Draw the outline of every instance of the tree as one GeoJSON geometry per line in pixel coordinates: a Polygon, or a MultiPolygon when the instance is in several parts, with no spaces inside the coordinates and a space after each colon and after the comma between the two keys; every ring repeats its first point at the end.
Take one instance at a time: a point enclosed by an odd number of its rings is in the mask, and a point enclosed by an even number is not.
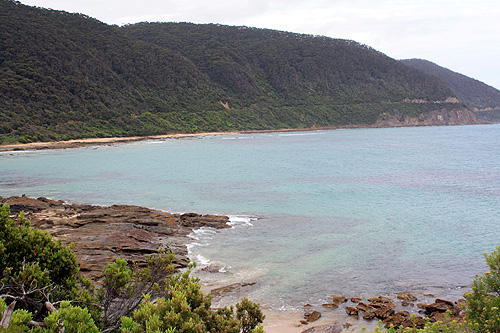
{"type": "Polygon", "coordinates": [[[153,301],[148,297],[133,314],[133,318],[122,317],[121,331],[130,333],[180,332],[198,332],[202,333],[209,332],[217,333],[262,332],[261,324],[265,317],[261,312],[259,305],[250,301],[246,298],[236,305],[237,310],[236,315],[232,306],[211,311],[211,295],[204,295],[197,278],[191,277],[189,271],[171,276],[168,285],[168,291],[161,297],[153,301]]]}
{"type": "Polygon", "coordinates": [[[466,319],[470,328],[477,332],[500,332],[500,245],[495,251],[490,254],[485,254],[486,261],[490,270],[482,276],[477,275],[473,282],[472,288],[472,292],[466,293],[465,297],[467,301],[467,306],[466,319]]]}
{"type": "Polygon", "coordinates": [[[23,213],[17,215],[14,219],[10,218],[10,208],[7,204],[0,207],[0,296],[10,302],[17,301],[16,308],[25,309],[35,314],[35,318],[40,318],[46,314],[45,302],[57,303],[66,299],[77,301],[92,302],[90,283],[78,274],[79,266],[76,256],[72,250],[72,245],[66,246],[59,241],[54,241],[47,232],[31,227],[30,221],[25,219],[23,213]]]}

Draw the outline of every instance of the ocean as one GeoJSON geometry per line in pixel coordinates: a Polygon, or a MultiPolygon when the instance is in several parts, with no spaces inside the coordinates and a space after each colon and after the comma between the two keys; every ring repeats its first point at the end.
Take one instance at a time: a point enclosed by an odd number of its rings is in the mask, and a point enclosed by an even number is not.
{"type": "MultiPolygon", "coordinates": [[[[235,297],[247,296],[269,310],[299,310],[307,303],[314,305],[325,303],[331,294],[370,297],[404,291],[423,294],[430,293],[443,298],[458,299],[469,289],[475,275],[487,271],[483,253],[494,251],[500,242],[500,125],[477,125],[473,126],[333,130],[222,135],[160,140],[62,150],[10,152],[0,154],[0,195],[42,196],[74,202],[105,205],[114,204],[133,204],[174,212],[193,212],[231,215],[233,228],[220,231],[203,229],[193,232],[189,255],[198,265],[196,272],[205,288],[238,282],[255,283],[239,292],[235,297]],[[216,269],[203,270],[207,265],[216,269]]],[[[232,302],[231,297],[220,302],[232,302]]]]}

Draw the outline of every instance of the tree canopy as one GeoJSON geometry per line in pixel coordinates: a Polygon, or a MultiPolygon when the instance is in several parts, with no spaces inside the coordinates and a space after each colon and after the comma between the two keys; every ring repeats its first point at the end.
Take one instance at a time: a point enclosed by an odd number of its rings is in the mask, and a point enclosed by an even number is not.
{"type": "Polygon", "coordinates": [[[227,26],[213,24],[201,25],[186,23],[142,23],[121,27],[107,25],[87,16],[23,5],[13,0],[0,0],[0,116],[0,143],[60,140],[96,137],[147,135],[218,131],[300,128],[374,124],[382,113],[400,113],[414,116],[439,109],[464,108],[464,103],[438,103],[456,95],[445,83],[436,77],[407,66],[367,46],[352,41],[263,29],[227,26]],[[428,103],[411,103],[412,100],[424,100],[428,103]]]}

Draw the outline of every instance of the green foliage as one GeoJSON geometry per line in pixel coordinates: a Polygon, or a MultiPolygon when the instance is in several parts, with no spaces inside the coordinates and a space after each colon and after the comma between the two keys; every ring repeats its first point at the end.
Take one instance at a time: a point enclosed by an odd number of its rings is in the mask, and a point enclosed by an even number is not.
{"type": "Polygon", "coordinates": [[[99,331],[87,309],[76,306],[72,306],[69,302],[66,301],[61,303],[58,311],[52,313],[45,318],[46,330],[48,332],[58,332],[61,328],[63,324],[65,332],[80,333],[97,333],[99,331]]]}
{"type": "Polygon", "coordinates": [[[476,275],[472,287],[472,292],[467,293],[465,297],[467,301],[467,306],[466,319],[469,327],[476,332],[500,332],[500,245],[495,251],[490,254],[485,254],[486,261],[490,271],[481,276],[476,275]]]}
{"type": "Polygon", "coordinates": [[[155,297],[164,293],[168,290],[168,279],[174,272],[174,268],[172,262],[174,258],[174,253],[159,249],[158,253],[148,256],[146,266],[140,267],[133,265],[129,269],[127,261],[119,258],[113,263],[108,265],[104,271],[103,286],[98,291],[98,298],[102,305],[102,310],[101,325],[104,330],[113,330],[120,327],[121,317],[129,315],[144,301],[146,295],[155,297]]]}
{"type": "Polygon", "coordinates": [[[241,325],[241,331],[244,333],[249,333],[253,331],[260,323],[262,323],[265,317],[262,313],[259,305],[250,301],[246,298],[243,298],[240,303],[236,303],[236,318],[240,321],[241,325]]]}
{"type": "Polygon", "coordinates": [[[55,242],[47,232],[31,227],[30,222],[21,214],[11,220],[9,206],[5,205],[0,208],[0,265],[0,291],[7,297],[20,303],[20,307],[31,311],[36,310],[41,310],[41,304],[46,301],[52,302],[62,300],[68,297],[78,298],[80,280],[76,274],[79,270],[79,265],[76,258],[70,247],[66,247],[59,241],[55,242]]]}
{"type": "MultiPolygon", "coordinates": [[[[19,309],[13,312],[11,319],[9,323],[9,328],[5,329],[0,328],[1,332],[11,333],[18,332],[26,332],[28,329],[27,324],[32,320],[32,316],[30,312],[25,310],[19,309]]],[[[7,306],[4,299],[0,297],[0,314],[4,314],[3,313],[7,306]]]]}
{"type": "Polygon", "coordinates": [[[258,304],[253,303],[247,299],[243,299],[241,303],[237,304],[236,318],[233,307],[225,307],[214,311],[210,309],[212,296],[203,294],[197,279],[190,276],[190,271],[176,275],[171,276],[167,293],[153,302],[148,297],[133,314],[133,318],[123,317],[121,331],[134,333],[139,332],[211,332],[215,333],[262,332],[262,327],[258,326],[264,319],[258,304]]]}
{"type": "Polygon", "coordinates": [[[476,80],[437,65],[428,61],[420,59],[407,59],[400,62],[420,70],[426,73],[431,74],[445,81],[459,99],[467,103],[470,107],[479,109],[490,108],[494,108],[500,106],[500,91],[494,88],[476,80]]]}
{"type": "MultiPolygon", "coordinates": [[[[0,0],[0,39],[2,43],[0,58],[0,143],[62,140],[101,137],[244,130],[316,127],[355,124],[373,124],[381,113],[395,111],[406,112],[405,99],[444,100],[454,94],[445,84],[436,78],[404,65],[366,46],[352,41],[254,28],[180,23],[151,24],[145,23],[122,27],[110,26],[84,15],[27,6],[12,0],[0,0]]],[[[418,115],[429,110],[458,106],[429,103],[411,107],[413,113],[418,115]]]]}

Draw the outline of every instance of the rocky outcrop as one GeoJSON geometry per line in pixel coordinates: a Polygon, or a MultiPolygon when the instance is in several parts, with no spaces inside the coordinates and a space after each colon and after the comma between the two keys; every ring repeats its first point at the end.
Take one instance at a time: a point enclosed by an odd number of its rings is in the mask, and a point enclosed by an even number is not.
{"type": "Polygon", "coordinates": [[[476,114],[470,110],[464,109],[458,109],[456,110],[440,110],[424,113],[416,117],[411,117],[400,112],[395,112],[394,114],[386,113],[382,114],[379,121],[376,123],[376,127],[395,127],[418,126],[432,126],[455,125],[468,125],[484,123],[479,120],[476,114]]]}
{"type": "Polygon", "coordinates": [[[202,215],[191,213],[179,215],[143,207],[128,205],[115,205],[107,207],[78,204],[68,204],[63,201],[57,201],[45,198],[34,199],[24,196],[6,198],[0,197],[0,204],[10,204],[12,215],[24,211],[27,219],[31,220],[32,226],[45,230],[57,239],[67,245],[73,243],[75,252],[79,260],[82,273],[95,280],[99,280],[106,265],[119,257],[131,261],[135,261],[140,264],[145,262],[146,255],[154,253],[160,248],[173,251],[176,256],[174,263],[177,267],[184,267],[187,263],[187,249],[186,245],[192,241],[187,237],[193,228],[197,228],[205,226],[219,229],[228,227],[229,218],[225,216],[211,215],[202,215]]]}
{"type": "MultiPolygon", "coordinates": [[[[410,302],[419,300],[416,296],[408,292],[395,293],[401,304],[389,297],[383,296],[364,299],[360,297],[347,298],[343,296],[331,296],[332,303],[323,304],[323,308],[334,310],[338,308],[343,308],[347,315],[357,320],[361,318],[369,321],[376,320],[384,323],[385,328],[396,327],[415,327],[420,328],[424,326],[427,319],[432,322],[443,321],[449,312],[452,320],[463,321],[464,300],[453,302],[437,298],[432,304],[424,304],[420,303],[415,306],[410,302]],[[402,310],[400,306],[409,306],[408,310],[402,310]],[[333,303],[336,307],[330,307],[333,303]]],[[[306,310],[304,319],[307,319],[309,314],[314,312],[313,306],[308,304],[306,310]]],[[[428,294],[421,294],[427,299],[435,296],[428,294]]],[[[305,325],[311,322],[302,319],[301,323],[305,325]]],[[[344,323],[344,328],[351,326],[350,322],[344,323]]],[[[302,332],[316,332],[312,329],[302,332]]]]}

